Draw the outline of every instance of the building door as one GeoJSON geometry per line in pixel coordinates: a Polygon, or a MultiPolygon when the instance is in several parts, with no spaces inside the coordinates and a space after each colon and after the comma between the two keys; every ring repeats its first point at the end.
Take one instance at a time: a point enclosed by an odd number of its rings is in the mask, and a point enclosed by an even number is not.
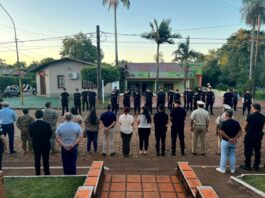
{"type": "Polygon", "coordinates": [[[46,95],[46,89],[45,76],[45,72],[40,72],[40,94],[42,95],[46,95]]]}

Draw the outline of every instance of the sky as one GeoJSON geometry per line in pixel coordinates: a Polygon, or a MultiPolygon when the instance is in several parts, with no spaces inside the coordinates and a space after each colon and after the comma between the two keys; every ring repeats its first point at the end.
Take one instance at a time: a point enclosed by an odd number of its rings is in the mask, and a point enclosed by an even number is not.
{"type": "MultiPolygon", "coordinates": [[[[191,49],[206,54],[211,49],[220,48],[226,41],[229,36],[234,33],[240,28],[248,28],[242,20],[240,10],[242,4],[242,0],[131,0],[131,4],[130,9],[126,9],[120,4],[118,10],[117,22],[118,24],[118,33],[125,34],[135,34],[139,36],[129,36],[119,35],[118,39],[119,51],[119,59],[134,62],[154,62],[154,58],[156,51],[156,44],[151,41],[143,39],[139,35],[150,30],[149,23],[156,18],[159,22],[163,19],[171,19],[171,28],[174,33],[180,33],[183,39],[176,39],[174,45],[163,44],[161,48],[162,55],[165,62],[171,62],[173,59],[172,52],[176,50],[179,43],[185,41],[186,36],[190,36],[191,49]]],[[[93,34],[88,34],[96,46],[95,37],[96,25],[100,25],[101,31],[110,33],[114,33],[114,19],[113,10],[106,7],[102,6],[101,0],[44,0],[0,0],[0,2],[11,15],[17,28],[17,36],[19,41],[23,41],[53,37],[61,37],[49,40],[20,42],[19,46],[20,61],[24,61],[29,65],[33,60],[38,61],[46,57],[60,58],[60,53],[62,46],[62,38],[65,36],[70,36],[80,32],[93,34]]],[[[11,21],[0,7],[0,59],[4,59],[5,63],[12,64],[16,61],[16,56],[14,40],[14,33],[11,21]]],[[[113,63],[115,58],[114,38],[113,34],[103,34],[101,36],[101,46],[104,53],[104,62],[113,63]]]]}

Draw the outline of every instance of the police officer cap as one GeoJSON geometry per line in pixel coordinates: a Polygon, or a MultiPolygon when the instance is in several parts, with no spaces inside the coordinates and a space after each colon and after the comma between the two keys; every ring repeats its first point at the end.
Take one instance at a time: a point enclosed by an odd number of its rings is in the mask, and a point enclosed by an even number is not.
{"type": "Polygon", "coordinates": [[[225,104],[224,103],[223,108],[226,110],[231,110],[232,109],[229,105],[225,104]]]}
{"type": "Polygon", "coordinates": [[[197,104],[199,105],[203,105],[206,104],[202,101],[197,101],[197,104]]]}

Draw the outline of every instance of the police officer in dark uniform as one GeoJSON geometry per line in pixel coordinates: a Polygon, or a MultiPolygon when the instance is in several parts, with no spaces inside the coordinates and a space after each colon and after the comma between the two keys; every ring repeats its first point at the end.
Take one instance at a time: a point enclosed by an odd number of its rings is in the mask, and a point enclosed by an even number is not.
{"type": "Polygon", "coordinates": [[[86,105],[86,109],[88,112],[88,92],[85,88],[85,90],[81,92],[82,100],[82,108],[84,112],[84,110],[86,105]]]}
{"type": "Polygon", "coordinates": [[[193,111],[193,106],[192,101],[193,103],[193,97],[194,93],[189,87],[187,94],[187,112],[190,108],[191,111],[193,111]]]}
{"type": "Polygon", "coordinates": [[[130,98],[131,94],[128,89],[126,90],[125,91],[125,92],[123,96],[123,105],[124,107],[128,107],[130,110],[130,98]]]}
{"type": "Polygon", "coordinates": [[[74,94],[74,105],[77,111],[79,111],[80,116],[81,114],[81,95],[78,89],[79,88],[76,88],[76,92],[74,94]]]}
{"type": "Polygon", "coordinates": [[[237,106],[239,97],[238,93],[234,88],[233,93],[233,105],[234,111],[237,111],[237,106]]]}
{"type": "Polygon", "coordinates": [[[198,89],[197,89],[194,94],[193,97],[193,104],[194,110],[197,109],[197,101],[201,100],[200,99],[200,94],[198,89]]]}
{"type": "Polygon", "coordinates": [[[199,94],[200,99],[201,99],[203,92],[200,86],[199,88],[198,86],[197,90],[199,94]]]}
{"type": "Polygon", "coordinates": [[[179,89],[175,89],[177,90],[174,92],[174,101],[181,101],[181,94],[179,93],[179,89]]]}
{"type": "Polygon", "coordinates": [[[205,104],[206,92],[206,91],[202,91],[200,97],[202,102],[203,101],[205,104]]]}
{"type": "Polygon", "coordinates": [[[214,93],[211,88],[210,86],[209,86],[205,95],[206,104],[206,108],[207,112],[210,105],[210,112],[212,116],[213,114],[213,105],[215,101],[215,97],[214,93]]]}
{"type": "Polygon", "coordinates": [[[133,94],[134,102],[134,111],[136,116],[136,112],[138,112],[139,115],[140,113],[141,99],[141,95],[138,90],[139,89],[136,89],[133,94]]]}
{"type": "Polygon", "coordinates": [[[61,93],[60,97],[62,108],[62,115],[63,117],[66,109],[66,113],[67,112],[69,111],[68,105],[69,99],[69,93],[66,92],[66,88],[63,88],[63,92],[61,93]]]}
{"type": "Polygon", "coordinates": [[[115,93],[117,96],[118,97],[120,92],[117,88],[116,86],[114,89],[115,93]]]}
{"type": "Polygon", "coordinates": [[[174,94],[173,90],[169,90],[167,94],[168,108],[170,110],[170,112],[173,106],[174,94]]]}
{"type": "Polygon", "coordinates": [[[111,96],[111,101],[112,113],[113,111],[116,115],[117,114],[118,108],[118,99],[116,98],[118,98],[116,93],[115,90],[113,90],[111,96]]]}
{"type": "Polygon", "coordinates": [[[160,110],[158,108],[160,105],[164,107],[165,105],[166,95],[164,91],[163,92],[163,88],[160,88],[159,92],[157,94],[157,112],[160,110]]]}
{"type": "Polygon", "coordinates": [[[148,87],[145,93],[145,105],[152,115],[152,102],[153,94],[149,88],[148,87]]]}
{"type": "Polygon", "coordinates": [[[89,101],[90,111],[93,109],[95,109],[96,97],[96,92],[92,91],[91,92],[90,90],[89,94],[88,98],[89,96],[89,101]]]}
{"type": "Polygon", "coordinates": [[[187,87],[183,94],[184,106],[185,109],[187,109],[187,97],[189,90],[187,87]]]}
{"type": "Polygon", "coordinates": [[[252,94],[251,96],[250,91],[246,91],[245,95],[244,93],[243,102],[243,116],[245,112],[246,109],[248,112],[248,116],[250,113],[250,112],[252,101],[252,94]]]}
{"type": "Polygon", "coordinates": [[[233,92],[232,94],[231,89],[226,90],[228,91],[223,95],[223,104],[226,104],[230,106],[231,108],[233,105],[233,92]]]}

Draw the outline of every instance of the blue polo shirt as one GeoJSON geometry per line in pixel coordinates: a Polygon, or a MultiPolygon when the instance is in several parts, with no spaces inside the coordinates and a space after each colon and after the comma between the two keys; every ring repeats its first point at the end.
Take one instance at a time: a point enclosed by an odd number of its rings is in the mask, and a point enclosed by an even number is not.
{"type": "Polygon", "coordinates": [[[4,107],[4,108],[0,110],[0,124],[2,125],[9,124],[13,124],[16,120],[16,115],[15,111],[7,107],[4,107]]]}
{"type": "Polygon", "coordinates": [[[72,121],[65,121],[65,122],[59,125],[56,131],[56,135],[59,136],[64,144],[74,144],[77,138],[79,138],[81,136],[82,130],[80,126],[72,121]]]}

